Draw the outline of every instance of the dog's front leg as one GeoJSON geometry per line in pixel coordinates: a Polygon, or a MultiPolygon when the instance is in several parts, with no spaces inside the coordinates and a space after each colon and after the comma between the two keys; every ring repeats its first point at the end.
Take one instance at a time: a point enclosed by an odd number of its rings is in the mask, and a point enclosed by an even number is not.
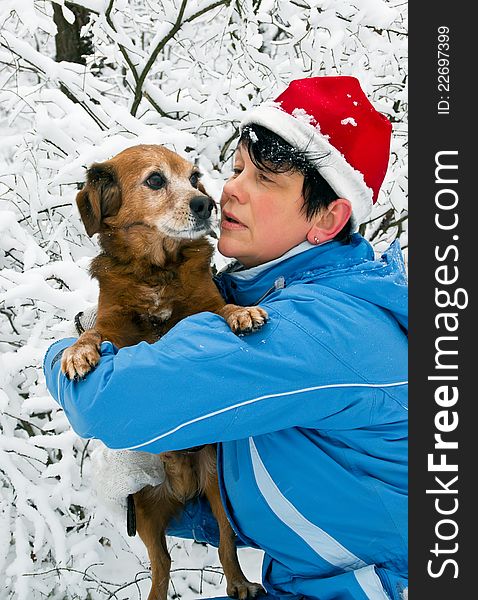
{"type": "Polygon", "coordinates": [[[63,373],[71,379],[83,378],[98,362],[100,358],[100,348],[103,337],[101,333],[96,329],[89,329],[83,333],[75,343],[64,351],[62,356],[61,365],[63,373]]]}
{"type": "Polygon", "coordinates": [[[232,304],[225,304],[218,312],[226,321],[229,326],[234,333],[249,333],[260,329],[265,323],[268,317],[267,311],[257,306],[248,307],[244,307],[232,304]]]}
{"type": "Polygon", "coordinates": [[[242,600],[253,598],[266,592],[260,584],[248,581],[241,568],[238,560],[235,539],[235,534],[228,520],[222,504],[216,473],[209,480],[205,490],[205,494],[211,506],[212,511],[219,525],[220,539],[218,553],[225,574],[227,585],[226,589],[228,596],[242,600]]]}

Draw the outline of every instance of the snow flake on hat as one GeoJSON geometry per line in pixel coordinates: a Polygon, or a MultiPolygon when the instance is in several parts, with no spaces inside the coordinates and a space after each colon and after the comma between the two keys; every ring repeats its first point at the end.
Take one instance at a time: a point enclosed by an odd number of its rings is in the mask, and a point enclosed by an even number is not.
{"type": "Polygon", "coordinates": [[[353,117],[348,117],[342,120],[341,119],[341,124],[344,125],[350,124],[355,127],[357,126],[357,123],[353,117]]]}
{"type": "Polygon", "coordinates": [[[297,108],[292,111],[292,116],[298,120],[308,125],[315,125],[317,122],[315,118],[307,113],[304,108],[297,108]]]}

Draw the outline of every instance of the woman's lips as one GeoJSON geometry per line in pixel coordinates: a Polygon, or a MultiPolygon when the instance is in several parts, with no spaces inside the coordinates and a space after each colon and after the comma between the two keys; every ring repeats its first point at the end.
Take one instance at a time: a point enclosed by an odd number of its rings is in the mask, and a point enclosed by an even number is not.
{"type": "Polygon", "coordinates": [[[237,220],[235,216],[227,212],[223,211],[221,219],[221,229],[230,230],[230,231],[235,230],[242,230],[248,228],[244,224],[237,220]]]}

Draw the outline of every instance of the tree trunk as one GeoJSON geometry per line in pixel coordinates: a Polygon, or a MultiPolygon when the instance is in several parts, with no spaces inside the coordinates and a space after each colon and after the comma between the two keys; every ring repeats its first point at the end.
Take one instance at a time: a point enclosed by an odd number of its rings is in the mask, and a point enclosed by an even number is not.
{"type": "Polygon", "coordinates": [[[57,62],[64,61],[72,62],[82,64],[86,64],[85,55],[92,53],[92,46],[89,37],[81,37],[81,28],[88,23],[89,17],[89,11],[82,7],[65,2],[67,8],[71,10],[75,16],[75,21],[71,24],[64,18],[61,6],[53,2],[53,18],[57,28],[57,33],[55,37],[56,49],[56,55],[55,59],[57,62]]]}

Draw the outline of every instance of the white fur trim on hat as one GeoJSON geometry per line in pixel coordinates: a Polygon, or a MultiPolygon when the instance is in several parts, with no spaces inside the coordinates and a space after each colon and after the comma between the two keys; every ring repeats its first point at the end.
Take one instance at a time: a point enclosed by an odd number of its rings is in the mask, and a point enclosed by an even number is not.
{"type": "Polygon", "coordinates": [[[359,224],[365,221],[371,212],[373,204],[372,200],[373,192],[366,184],[362,174],[351,166],[340,152],[330,143],[325,135],[321,133],[319,125],[313,126],[308,115],[301,115],[293,116],[281,109],[278,103],[266,103],[247,112],[240,125],[241,131],[247,124],[256,124],[261,125],[277,134],[294,147],[312,153],[318,153],[320,158],[315,163],[320,173],[333,189],[339,197],[347,199],[352,203],[352,230],[357,230],[359,224]]]}

